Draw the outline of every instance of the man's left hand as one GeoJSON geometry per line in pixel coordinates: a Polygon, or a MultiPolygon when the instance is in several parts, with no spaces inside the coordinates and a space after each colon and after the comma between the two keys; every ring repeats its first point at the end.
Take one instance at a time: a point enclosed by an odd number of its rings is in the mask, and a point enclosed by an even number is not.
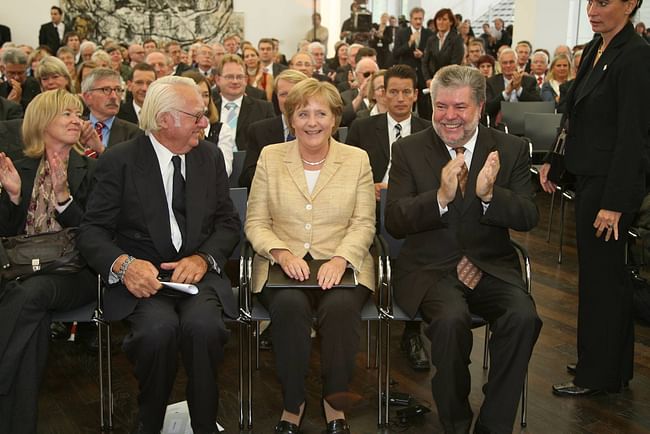
{"type": "Polygon", "coordinates": [[[498,151],[493,151],[488,156],[484,164],[477,177],[476,190],[476,194],[483,202],[488,203],[492,200],[493,189],[500,166],[498,151]]]}
{"type": "Polygon", "coordinates": [[[192,255],[175,262],[161,263],[160,267],[164,270],[174,270],[170,282],[190,284],[196,283],[202,280],[208,269],[206,261],[201,257],[197,255],[192,255]]]}

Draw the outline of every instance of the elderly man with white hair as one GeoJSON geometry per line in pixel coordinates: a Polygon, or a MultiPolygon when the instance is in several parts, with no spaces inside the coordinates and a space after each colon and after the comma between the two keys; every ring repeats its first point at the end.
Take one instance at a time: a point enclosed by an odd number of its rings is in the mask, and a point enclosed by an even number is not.
{"type": "Polygon", "coordinates": [[[101,158],[95,173],[96,188],[87,204],[77,245],[93,269],[97,270],[110,285],[105,294],[104,313],[108,320],[126,319],[130,330],[123,343],[123,348],[132,364],[139,384],[137,433],[159,433],[162,428],[167,405],[175,379],[179,351],[188,377],[186,392],[193,432],[198,434],[217,433],[216,420],[218,405],[217,373],[229,334],[222,317],[237,317],[237,306],[228,279],[223,272],[227,260],[239,240],[240,222],[229,196],[229,186],[222,153],[212,144],[199,139],[199,133],[207,127],[206,108],[197,85],[190,78],[167,76],[157,80],[149,87],[141,112],[140,124],[147,134],[121,144],[110,150],[101,158]]]}

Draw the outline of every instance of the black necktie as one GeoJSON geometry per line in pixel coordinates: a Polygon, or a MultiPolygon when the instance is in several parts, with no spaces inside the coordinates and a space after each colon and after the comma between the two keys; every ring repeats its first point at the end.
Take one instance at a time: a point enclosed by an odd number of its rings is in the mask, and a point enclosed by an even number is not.
{"type": "Polygon", "coordinates": [[[172,162],[174,167],[173,180],[172,207],[176,221],[179,227],[183,241],[183,243],[186,239],[186,210],[185,187],[185,181],[181,172],[181,159],[178,155],[172,156],[172,162]]]}

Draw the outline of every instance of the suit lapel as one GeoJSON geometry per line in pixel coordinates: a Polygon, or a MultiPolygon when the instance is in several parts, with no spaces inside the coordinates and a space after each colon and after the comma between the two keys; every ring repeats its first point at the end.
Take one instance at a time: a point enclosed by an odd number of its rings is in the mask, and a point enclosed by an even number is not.
{"type": "Polygon", "coordinates": [[[440,184],[440,177],[442,169],[451,159],[446,146],[439,137],[438,137],[433,128],[431,128],[430,140],[427,141],[428,150],[423,153],[428,165],[431,167],[431,174],[432,172],[439,186],[440,184]]]}
{"type": "Polygon", "coordinates": [[[340,158],[340,143],[330,137],[330,148],[327,156],[319,175],[311,196],[312,198],[316,198],[325,186],[327,186],[330,180],[339,169],[343,162],[340,158]]]}
{"type": "Polygon", "coordinates": [[[87,161],[82,158],[73,148],[70,151],[67,171],[68,181],[70,192],[76,192],[85,176],[87,171],[87,161]]]}
{"type": "Polygon", "coordinates": [[[375,121],[376,125],[377,142],[381,148],[383,154],[387,162],[390,160],[390,141],[388,128],[387,117],[386,113],[381,115],[377,116],[375,121]]]}
{"type": "Polygon", "coordinates": [[[583,61],[584,67],[582,67],[578,78],[587,74],[587,82],[576,96],[575,104],[577,104],[594,90],[606,74],[609,64],[613,63],[618,56],[622,53],[623,46],[627,42],[634,31],[632,25],[629,24],[616,35],[595,65],[591,68],[596,57],[600,43],[597,39],[590,48],[583,61]]]}
{"type": "Polygon", "coordinates": [[[134,172],[135,187],[150,237],[156,248],[163,257],[176,257],[177,253],[171,241],[171,232],[169,218],[169,214],[160,166],[152,144],[147,136],[142,136],[138,143],[138,157],[134,167],[134,172]]]}
{"type": "Polygon", "coordinates": [[[20,175],[21,181],[21,202],[29,204],[30,202],[37,170],[41,160],[41,158],[26,158],[16,162],[16,168],[20,175]]]}
{"type": "Polygon", "coordinates": [[[284,158],[284,163],[288,171],[290,176],[300,191],[307,200],[311,200],[311,196],[308,191],[303,166],[299,152],[297,141],[288,142],[287,151],[284,158]]]}

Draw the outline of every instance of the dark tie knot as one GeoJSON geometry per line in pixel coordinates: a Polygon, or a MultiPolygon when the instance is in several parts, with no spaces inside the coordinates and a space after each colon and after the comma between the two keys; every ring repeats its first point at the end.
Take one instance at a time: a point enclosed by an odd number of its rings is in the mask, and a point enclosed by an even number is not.
{"type": "Polygon", "coordinates": [[[175,170],[180,170],[181,168],[181,160],[180,156],[176,155],[175,154],[172,158],[172,163],[174,167],[175,170]]]}
{"type": "Polygon", "coordinates": [[[466,149],[467,148],[461,147],[456,147],[458,148],[454,148],[454,150],[456,153],[456,155],[463,154],[465,153],[466,149]]]}

